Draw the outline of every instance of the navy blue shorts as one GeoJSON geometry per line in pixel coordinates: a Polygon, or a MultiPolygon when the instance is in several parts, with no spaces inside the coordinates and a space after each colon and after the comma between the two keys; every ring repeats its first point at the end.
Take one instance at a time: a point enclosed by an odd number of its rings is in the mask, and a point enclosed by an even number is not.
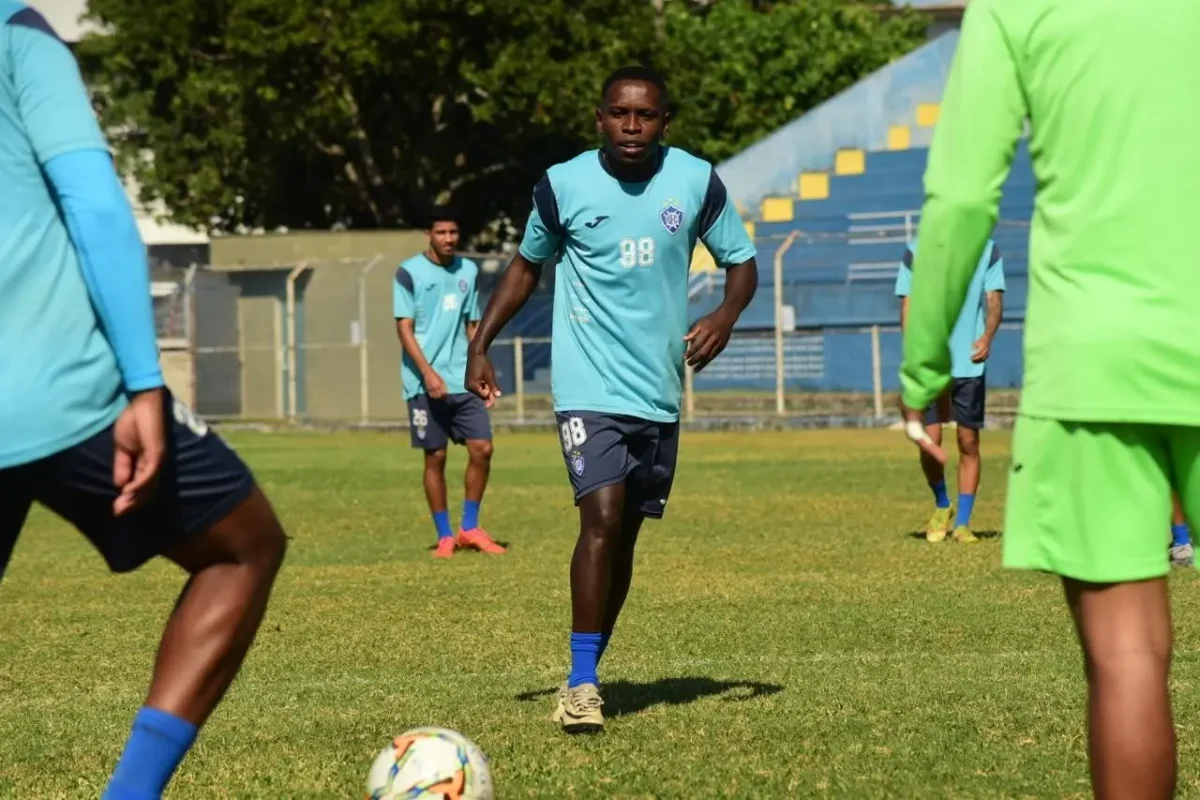
{"type": "Polygon", "coordinates": [[[447,447],[450,441],[460,445],[469,440],[492,440],[492,434],[488,412],[484,401],[472,393],[449,394],[444,398],[435,400],[423,393],[408,400],[412,447],[428,451],[439,450],[447,447]]]}
{"type": "Polygon", "coordinates": [[[961,427],[979,430],[984,427],[986,404],[986,382],[983,376],[967,378],[954,378],[950,387],[926,412],[925,423],[931,425],[953,421],[961,427]]]}
{"type": "Polygon", "coordinates": [[[193,535],[201,533],[228,515],[250,495],[255,484],[251,472],[238,456],[183,405],[167,395],[163,413],[167,417],[168,449],[155,493],[146,505],[118,518],[112,514],[112,504],[118,494],[113,481],[113,426],[74,446],[38,461],[0,470],[0,571],[2,575],[32,503],[36,500],[75,526],[99,551],[114,572],[129,572],[193,535]]]}
{"type": "Polygon", "coordinates": [[[660,423],[629,416],[586,411],[555,412],[564,458],[575,495],[576,506],[587,495],[603,487],[625,482],[627,486],[627,504],[637,504],[644,516],[658,518],[663,516],[673,482],[678,451],[679,423],[660,423]]]}

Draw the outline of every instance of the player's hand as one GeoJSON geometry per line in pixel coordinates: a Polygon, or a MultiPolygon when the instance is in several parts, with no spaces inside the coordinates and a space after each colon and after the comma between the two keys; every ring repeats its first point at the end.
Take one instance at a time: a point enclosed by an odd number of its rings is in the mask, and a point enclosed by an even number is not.
{"type": "Polygon", "coordinates": [[[947,457],[944,451],[929,435],[925,426],[923,413],[905,406],[901,402],[901,411],[904,422],[904,431],[908,439],[916,444],[924,452],[942,464],[946,463],[947,457]]]}
{"type": "Polygon", "coordinates": [[[166,452],[165,394],[163,388],[137,393],[114,424],[114,448],[113,479],[119,494],[113,502],[113,513],[117,517],[145,504],[155,489],[166,452]]]}
{"type": "Polygon", "coordinates": [[[978,339],[974,344],[971,358],[973,363],[982,363],[986,361],[990,354],[990,348],[991,340],[985,336],[978,339]]]}
{"type": "Polygon", "coordinates": [[[474,394],[483,399],[487,408],[492,408],[496,399],[502,395],[496,380],[493,366],[486,353],[473,353],[469,355],[466,374],[466,388],[474,394]]]}
{"type": "Polygon", "coordinates": [[[423,375],[428,396],[432,399],[438,400],[448,396],[448,389],[446,383],[439,374],[432,370],[424,376],[423,375]]]}
{"type": "Polygon", "coordinates": [[[686,363],[698,372],[721,353],[728,344],[736,317],[718,309],[695,323],[684,339],[688,344],[685,354],[686,363]]]}

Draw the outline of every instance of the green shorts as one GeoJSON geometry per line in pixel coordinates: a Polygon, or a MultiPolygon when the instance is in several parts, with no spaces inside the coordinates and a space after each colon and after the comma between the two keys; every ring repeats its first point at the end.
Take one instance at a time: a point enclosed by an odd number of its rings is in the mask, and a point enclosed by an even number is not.
{"type": "Polygon", "coordinates": [[[1172,489],[1179,493],[1187,518],[1200,521],[1200,427],[1169,426],[1127,423],[1078,423],[1023,416],[1018,419],[1014,436],[1003,542],[1003,565],[1007,568],[1039,570],[1090,582],[1103,583],[1135,581],[1164,576],[1168,573],[1172,489]]]}

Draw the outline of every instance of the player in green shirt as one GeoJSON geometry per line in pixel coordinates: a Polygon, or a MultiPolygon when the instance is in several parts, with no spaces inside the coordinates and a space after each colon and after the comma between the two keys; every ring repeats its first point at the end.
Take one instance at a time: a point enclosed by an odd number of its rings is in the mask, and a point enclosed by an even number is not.
{"type": "Polygon", "coordinates": [[[1038,188],[1032,222],[1025,346],[1025,383],[1014,441],[1003,549],[1003,565],[1061,575],[1084,653],[1089,689],[1089,749],[1094,790],[1100,798],[1168,798],[1175,787],[1175,738],[1168,687],[1173,632],[1165,577],[1170,569],[1164,528],[1175,489],[1189,518],[1200,519],[1200,268],[1195,237],[1200,179],[1200,102],[1200,4],[1193,0],[1162,0],[1150,7],[1140,0],[974,0],[967,8],[929,159],[901,377],[908,435],[931,454],[945,458],[920,427],[920,413],[950,382],[948,336],[994,222],[1003,184],[1026,119],[1038,188]]]}

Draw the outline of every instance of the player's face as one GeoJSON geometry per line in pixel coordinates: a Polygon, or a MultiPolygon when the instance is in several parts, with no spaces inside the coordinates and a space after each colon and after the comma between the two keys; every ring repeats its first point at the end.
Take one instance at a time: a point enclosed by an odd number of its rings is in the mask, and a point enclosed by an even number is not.
{"type": "Polygon", "coordinates": [[[597,131],[603,136],[608,156],[619,162],[634,164],[643,162],[657,153],[658,145],[668,129],[669,115],[663,107],[658,89],[651,82],[631,80],[617,82],[610,88],[601,107],[596,112],[597,131]]]}
{"type": "Polygon", "coordinates": [[[442,259],[453,258],[458,248],[460,235],[457,222],[435,222],[429,232],[429,241],[431,249],[442,259]]]}

